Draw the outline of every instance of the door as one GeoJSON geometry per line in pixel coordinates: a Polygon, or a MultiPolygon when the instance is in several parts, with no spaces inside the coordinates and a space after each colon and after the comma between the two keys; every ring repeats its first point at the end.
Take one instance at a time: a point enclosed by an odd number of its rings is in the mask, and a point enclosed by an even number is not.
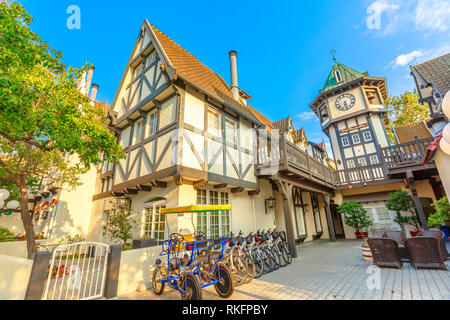
{"type": "Polygon", "coordinates": [[[296,225],[297,233],[297,240],[302,241],[307,238],[307,233],[305,217],[304,210],[302,194],[301,190],[294,188],[293,191],[293,196],[294,208],[296,225]]]}
{"type": "Polygon", "coordinates": [[[331,204],[330,207],[331,212],[334,226],[336,238],[345,238],[344,226],[343,223],[341,214],[339,214],[338,210],[338,206],[334,204],[331,204]]]}

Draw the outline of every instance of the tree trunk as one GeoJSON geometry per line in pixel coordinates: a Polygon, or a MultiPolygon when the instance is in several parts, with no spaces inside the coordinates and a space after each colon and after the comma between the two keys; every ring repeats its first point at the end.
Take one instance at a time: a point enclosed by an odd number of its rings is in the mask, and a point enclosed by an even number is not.
{"type": "Polygon", "coordinates": [[[20,178],[20,188],[21,210],[21,216],[23,224],[26,234],[27,247],[28,259],[32,259],[34,254],[36,251],[36,245],[34,235],[34,227],[33,222],[31,216],[29,212],[28,203],[28,196],[26,184],[26,178],[23,174],[20,178]]]}

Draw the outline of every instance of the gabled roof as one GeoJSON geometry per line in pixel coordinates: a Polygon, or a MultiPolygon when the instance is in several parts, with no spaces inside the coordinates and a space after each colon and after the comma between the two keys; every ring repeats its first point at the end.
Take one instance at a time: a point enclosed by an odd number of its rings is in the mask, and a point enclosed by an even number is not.
{"type": "Polygon", "coordinates": [[[226,103],[227,103],[249,118],[254,121],[259,122],[252,112],[244,105],[239,101],[235,100],[231,93],[231,87],[218,75],[201,62],[190,53],[162,32],[152,25],[146,20],[147,25],[150,27],[157,39],[168,59],[168,61],[175,70],[177,75],[185,80],[189,81],[209,93],[217,97],[226,103]]]}
{"type": "Polygon", "coordinates": [[[410,67],[412,71],[420,77],[420,81],[427,86],[428,85],[432,85],[436,88],[443,97],[450,89],[450,53],[447,54],[417,65],[410,67]]]}
{"type": "Polygon", "coordinates": [[[252,107],[248,105],[247,106],[247,107],[260,122],[265,125],[267,130],[270,132],[271,132],[271,130],[275,128],[272,121],[270,120],[258,111],[252,107]]]}
{"type": "Polygon", "coordinates": [[[433,137],[426,125],[423,121],[419,121],[421,122],[417,122],[394,127],[394,131],[397,138],[399,144],[414,142],[416,135],[419,140],[431,138],[433,137]]]}
{"type": "Polygon", "coordinates": [[[273,124],[274,128],[278,129],[282,132],[286,132],[290,130],[291,121],[291,117],[289,116],[290,117],[274,122],[273,124]]]}
{"type": "Polygon", "coordinates": [[[361,78],[365,76],[365,74],[356,71],[339,63],[335,60],[335,62],[331,71],[328,77],[324,86],[320,92],[322,93],[339,86],[357,79],[361,78]],[[341,74],[342,78],[342,81],[338,83],[336,79],[335,73],[338,69],[339,70],[341,74]]]}

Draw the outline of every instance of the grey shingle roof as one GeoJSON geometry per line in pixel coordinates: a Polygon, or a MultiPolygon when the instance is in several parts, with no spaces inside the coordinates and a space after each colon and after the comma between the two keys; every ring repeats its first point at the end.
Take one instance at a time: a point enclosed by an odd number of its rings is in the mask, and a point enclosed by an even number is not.
{"type": "Polygon", "coordinates": [[[444,55],[420,64],[411,67],[422,79],[427,85],[433,85],[435,89],[439,91],[442,96],[446,94],[450,89],[450,52],[444,55]]]}

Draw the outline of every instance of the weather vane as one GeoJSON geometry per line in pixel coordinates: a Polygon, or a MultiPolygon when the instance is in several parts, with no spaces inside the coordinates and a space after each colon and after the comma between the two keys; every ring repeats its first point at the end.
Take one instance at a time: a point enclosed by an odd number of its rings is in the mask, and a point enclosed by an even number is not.
{"type": "Polygon", "coordinates": [[[332,49],[331,48],[330,53],[332,56],[334,61],[336,61],[336,50],[332,49]]]}

